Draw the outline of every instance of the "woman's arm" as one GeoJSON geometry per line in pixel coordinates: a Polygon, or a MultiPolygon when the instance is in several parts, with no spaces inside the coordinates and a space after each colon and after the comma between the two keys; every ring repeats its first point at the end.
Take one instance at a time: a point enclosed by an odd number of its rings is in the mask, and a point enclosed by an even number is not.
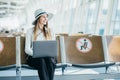
{"type": "Polygon", "coordinates": [[[26,54],[31,55],[29,56],[33,56],[32,41],[32,31],[33,30],[29,29],[26,34],[25,46],[25,50],[26,54]]]}

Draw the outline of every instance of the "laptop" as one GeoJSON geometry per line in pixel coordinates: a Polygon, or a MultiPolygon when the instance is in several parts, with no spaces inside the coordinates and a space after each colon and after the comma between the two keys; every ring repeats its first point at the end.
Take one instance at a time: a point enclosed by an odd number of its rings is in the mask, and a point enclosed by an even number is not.
{"type": "Polygon", "coordinates": [[[49,41],[33,41],[33,58],[46,57],[57,57],[58,55],[57,41],[56,40],[53,40],[49,41]]]}

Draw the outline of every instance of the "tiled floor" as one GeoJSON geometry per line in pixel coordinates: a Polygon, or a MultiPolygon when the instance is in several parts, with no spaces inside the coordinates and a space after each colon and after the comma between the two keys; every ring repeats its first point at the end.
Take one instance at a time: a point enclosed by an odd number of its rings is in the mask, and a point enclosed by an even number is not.
{"type": "MultiPolygon", "coordinates": [[[[60,69],[56,69],[55,73],[55,77],[54,80],[120,80],[119,77],[120,79],[120,74],[117,70],[116,67],[111,67],[108,72],[109,73],[105,74],[105,68],[89,69],[84,69],[69,67],[70,68],[66,68],[63,76],[62,74],[61,67],[60,69]],[[109,79],[107,78],[112,78],[114,79],[109,79]],[[106,78],[106,79],[102,79],[102,78],[106,78]],[[119,79],[115,79],[113,78],[117,78],[119,79]]],[[[39,80],[37,76],[37,71],[35,70],[22,69],[21,73],[22,77],[21,80],[39,80]]],[[[0,80],[16,80],[16,73],[15,68],[14,70],[0,71],[0,80]]]]}

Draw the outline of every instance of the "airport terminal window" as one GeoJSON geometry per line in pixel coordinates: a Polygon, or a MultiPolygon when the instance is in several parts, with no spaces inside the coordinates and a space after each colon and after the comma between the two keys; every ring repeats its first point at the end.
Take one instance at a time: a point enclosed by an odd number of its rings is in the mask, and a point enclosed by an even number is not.
{"type": "MultiPolygon", "coordinates": [[[[25,31],[26,30],[30,27],[32,27],[32,25],[31,23],[33,19],[33,11],[40,7],[50,12],[54,13],[54,16],[49,25],[54,29],[53,32],[58,33],[73,33],[82,32],[90,34],[97,34],[102,35],[106,34],[106,31],[109,34],[120,34],[120,0],[53,0],[43,1],[35,0],[37,1],[33,1],[33,3],[28,3],[24,10],[25,14],[19,14],[19,16],[12,16],[12,18],[8,17],[10,18],[4,20],[1,17],[0,22],[0,27],[4,26],[7,28],[15,28],[20,29],[17,27],[25,27],[25,31]],[[108,18],[110,18],[108,23],[111,25],[106,26],[108,18]],[[110,10],[112,14],[108,17],[110,10]],[[111,4],[112,2],[114,5],[111,4]],[[111,7],[110,6],[113,6],[113,8],[111,7]],[[110,2],[110,5],[109,4],[110,2]],[[31,6],[32,5],[34,6],[31,6]]],[[[6,7],[1,7],[1,9],[4,9],[6,7]]],[[[5,3],[0,3],[3,4],[7,4],[5,3]]],[[[5,13],[1,13],[1,15],[3,14],[5,13]]],[[[11,11],[11,8],[10,9],[11,11]]]]}
{"type": "Polygon", "coordinates": [[[94,34],[95,32],[96,27],[95,29],[96,25],[96,24],[98,12],[98,8],[99,4],[98,6],[99,2],[100,1],[92,1],[92,2],[88,4],[87,14],[85,26],[84,30],[85,28],[85,33],[90,33],[94,34]]]}
{"type": "MultiPolygon", "coordinates": [[[[71,33],[69,34],[73,33],[77,33],[79,31],[78,28],[78,27],[80,27],[80,21],[81,7],[81,2],[82,0],[77,1],[79,0],[70,0],[72,1],[68,0],[59,0],[59,4],[56,5],[55,3],[56,6],[54,7],[58,7],[56,9],[56,15],[55,13],[53,20],[52,18],[53,23],[52,27],[54,27],[54,30],[57,30],[54,32],[58,33],[62,33],[60,32],[67,33],[71,33]]],[[[79,28],[80,29],[82,28],[79,28]]]]}
{"type": "Polygon", "coordinates": [[[108,29],[106,25],[107,24],[106,21],[107,20],[109,19],[107,18],[109,13],[108,12],[110,1],[111,0],[100,0],[100,4],[98,17],[97,24],[96,29],[97,27],[96,32],[96,34],[102,35],[106,34],[107,29],[108,29]]]}
{"type": "Polygon", "coordinates": [[[106,9],[103,5],[102,13],[102,17],[100,23],[99,31],[99,35],[104,35],[105,29],[105,19],[107,15],[107,7],[106,9]]]}
{"type": "Polygon", "coordinates": [[[116,34],[120,34],[120,5],[119,7],[120,3],[120,0],[114,0],[114,5],[112,17],[111,24],[112,29],[111,34],[118,35],[116,34]]]}
{"type": "Polygon", "coordinates": [[[108,10],[108,8],[109,0],[103,0],[103,4],[101,6],[102,8],[100,18],[100,22],[99,31],[99,35],[104,35],[105,29],[105,22],[108,10]]]}
{"type": "Polygon", "coordinates": [[[104,31],[105,33],[104,28],[105,22],[101,22],[99,30],[99,35],[104,35],[104,31]]]}

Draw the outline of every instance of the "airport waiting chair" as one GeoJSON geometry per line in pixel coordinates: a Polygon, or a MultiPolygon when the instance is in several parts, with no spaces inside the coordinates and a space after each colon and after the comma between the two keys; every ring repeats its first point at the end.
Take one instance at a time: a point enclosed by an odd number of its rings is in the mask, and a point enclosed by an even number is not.
{"type": "MultiPolygon", "coordinates": [[[[56,39],[58,42],[58,52],[59,56],[58,59],[58,63],[61,63],[61,66],[60,66],[62,69],[62,74],[64,74],[65,67],[66,68],[68,67],[71,66],[71,64],[67,64],[65,58],[66,60],[64,49],[65,49],[64,46],[63,42],[65,42],[60,38],[63,37],[67,37],[70,35],[63,33],[64,34],[60,33],[62,34],[58,34],[56,35],[56,39]]],[[[88,34],[71,34],[70,36],[88,36],[88,34]]]]}
{"type": "Polygon", "coordinates": [[[120,36],[106,36],[107,41],[108,45],[108,52],[109,60],[113,62],[120,62],[120,48],[119,50],[120,46],[120,36]]]}
{"type": "Polygon", "coordinates": [[[57,62],[58,60],[56,68],[61,68],[62,70],[62,76],[64,73],[64,71],[67,66],[68,68],[68,65],[64,63],[64,59],[63,56],[65,55],[61,55],[62,51],[61,53],[61,45],[59,44],[61,44],[60,40],[60,36],[68,36],[68,34],[64,33],[58,33],[60,34],[56,34],[56,39],[58,43],[58,57],[57,62]]]}
{"type": "Polygon", "coordinates": [[[107,73],[107,71],[109,67],[114,65],[116,63],[109,63],[105,61],[103,46],[102,41],[102,37],[100,36],[64,36],[66,37],[62,36],[60,38],[62,50],[61,49],[62,53],[60,54],[64,55],[64,57],[62,56],[64,59],[64,63],[68,64],[66,63],[68,63],[72,65],[72,67],[85,68],[98,68],[105,67],[106,69],[105,73],[107,73]]]}
{"type": "Polygon", "coordinates": [[[0,37],[0,71],[3,70],[7,70],[11,69],[16,68],[16,37],[0,37]]]}
{"type": "Polygon", "coordinates": [[[115,62],[117,66],[117,70],[119,71],[119,68],[118,68],[120,65],[120,36],[116,36],[108,35],[110,36],[106,36],[107,45],[108,53],[108,60],[112,62],[115,62]]]}
{"type": "MultiPolygon", "coordinates": [[[[21,55],[21,68],[23,68],[35,70],[35,68],[29,66],[26,62],[26,58],[27,56],[25,52],[25,37],[20,37],[20,54],[19,58],[21,55]]],[[[64,69],[67,65],[66,64],[62,64],[61,59],[60,48],[59,37],[56,37],[56,39],[58,42],[58,53],[57,62],[58,60],[56,67],[57,68],[62,68],[62,73],[64,70],[64,69]]]]}

